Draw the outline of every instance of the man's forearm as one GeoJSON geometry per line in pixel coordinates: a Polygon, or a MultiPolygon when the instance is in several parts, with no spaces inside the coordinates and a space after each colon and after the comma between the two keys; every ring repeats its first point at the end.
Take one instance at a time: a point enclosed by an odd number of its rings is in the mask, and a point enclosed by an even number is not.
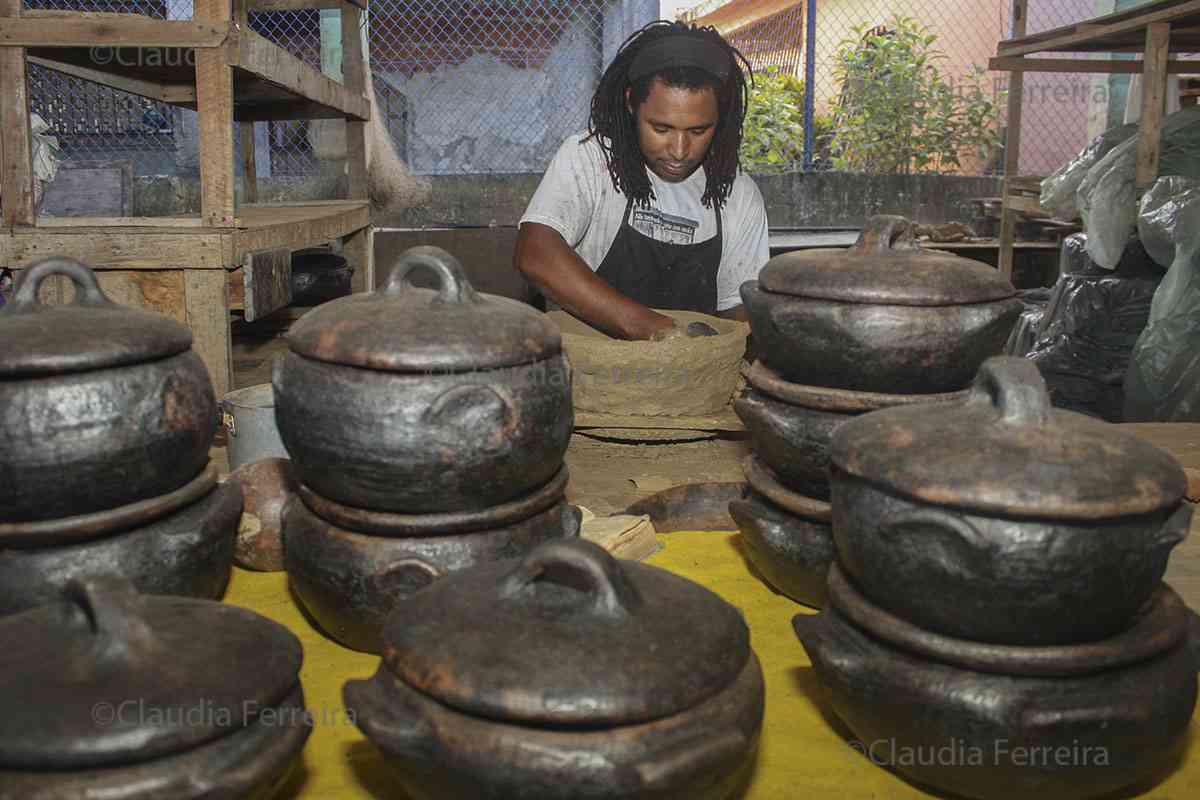
{"type": "Polygon", "coordinates": [[[572,315],[617,338],[630,339],[649,339],[660,331],[673,327],[674,322],[671,317],[658,313],[622,294],[594,273],[586,263],[566,243],[558,233],[549,227],[527,222],[520,228],[514,259],[514,266],[546,296],[572,315]]]}

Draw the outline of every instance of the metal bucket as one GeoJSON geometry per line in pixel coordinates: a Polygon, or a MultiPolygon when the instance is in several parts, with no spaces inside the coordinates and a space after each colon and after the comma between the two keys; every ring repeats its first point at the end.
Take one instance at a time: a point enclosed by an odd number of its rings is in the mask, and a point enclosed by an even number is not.
{"type": "Polygon", "coordinates": [[[236,470],[241,465],[272,457],[290,458],[281,440],[276,426],[273,390],[270,382],[237,390],[226,395],[220,403],[223,423],[227,433],[227,452],[231,470],[236,470]]]}

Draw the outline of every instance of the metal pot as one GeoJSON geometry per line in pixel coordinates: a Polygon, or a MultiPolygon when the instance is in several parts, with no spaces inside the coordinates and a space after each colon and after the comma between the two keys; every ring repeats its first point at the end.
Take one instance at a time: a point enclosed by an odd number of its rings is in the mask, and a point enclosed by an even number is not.
{"type": "Polygon", "coordinates": [[[1187,536],[1192,510],[1184,500],[1187,476],[1173,458],[1143,440],[1112,425],[1051,407],[1044,380],[1029,360],[999,356],[984,363],[967,400],[961,404],[887,409],[859,417],[839,428],[832,442],[832,498],[835,540],[840,563],[874,603],[928,630],[977,641],[1013,644],[1066,644],[1102,639],[1123,630],[1162,580],[1170,550],[1187,536]]]}
{"type": "Polygon", "coordinates": [[[209,375],[198,355],[191,350],[192,336],[188,327],[159,314],[114,304],[101,289],[93,272],[81,263],[63,257],[43,260],[21,272],[13,301],[0,309],[0,479],[0,522],[45,520],[98,512],[169,493],[195,478],[205,468],[217,423],[216,402],[209,375]],[[42,305],[37,294],[45,279],[62,275],[74,282],[76,294],[72,304],[42,305]]]}
{"type": "Polygon", "coordinates": [[[740,612],[704,588],[656,567],[615,559],[591,542],[575,540],[546,543],[522,560],[482,566],[453,575],[400,602],[384,630],[384,660],[373,679],[346,683],[344,697],[362,731],[398,766],[405,791],[416,800],[498,800],[523,796],[554,800],[637,798],[712,800],[729,797],[746,783],[762,723],[764,689],[761,670],[740,612]],[[452,634],[470,628],[469,638],[452,634]]]}
{"type": "MultiPolygon", "coordinates": [[[[57,600],[70,581],[105,576],[117,576],[131,582],[141,593],[177,595],[216,600],[224,594],[232,569],[235,539],[243,507],[243,496],[239,485],[231,481],[215,486],[215,472],[200,498],[172,513],[97,535],[87,525],[77,524],[61,532],[41,531],[30,537],[0,537],[0,615],[10,614],[57,600]]],[[[95,515],[104,523],[106,515],[95,515]]]]}
{"type": "Polygon", "coordinates": [[[808,518],[789,512],[771,503],[753,491],[746,491],[745,497],[729,502],[729,512],[741,533],[745,554],[756,570],[771,586],[799,603],[820,609],[825,605],[827,574],[835,556],[830,519],[808,518]]]}
{"type": "Polygon", "coordinates": [[[877,765],[893,769],[912,780],[950,794],[984,800],[1015,797],[1069,800],[1107,796],[1125,787],[1153,782],[1174,766],[1183,747],[1196,700],[1196,667],[1187,641],[1185,607],[1166,586],[1156,594],[1129,634],[1109,641],[1073,647],[1004,647],[944,639],[918,630],[874,607],[841,578],[835,565],[830,574],[830,607],[818,615],[797,615],[792,623],[836,711],[853,733],[855,747],[877,765]],[[895,644],[898,639],[921,645],[922,653],[895,644]],[[859,609],[852,619],[846,609],[859,609]]]}
{"type": "Polygon", "coordinates": [[[108,578],[72,582],[57,601],[0,620],[0,640],[21,645],[0,651],[0,669],[6,678],[0,697],[0,798],[7,800],[62,800],[70,797],[101,796],[135,800],[246,797],[276,785],[292,765],[312,729],[298,677],[303,654],[299,641],[284,627],[244,609],[208,601],[137,594],[127,581],[108,578]]]}
{"type": "Polygon", "coordinates": [[[988,265],[940,252],[923,250],[914,238],[911,222],[901,217],[880,215],[870,218],[857,244],[848,250],[821,249],[776,255],[761,271],[757,280],[742,284],[741,294],[759,354],[787,380],[808,385],[897,394],[930,394],[963,389],[986,357],[1001,353],[1022,306],[1011,283],[988,265]]]}
{"type": "Polygon", "coordinates": [[[474,292],[457,260],[439,248],[421,247],[407,251],[381,290],[328,302],[303,317],[287,335],[291,351],[275,363],[274,383],[277,425],[301,481],[320,495],[343,504],[364,509],[414,514],[480,510],[520,497],[550,480],[560,467],[573,426],[570,367],[561,350],[559,333],[537,310],[507,298],[474,292]],[[441,286],[436,292],[407,284],[410,272],[422,267],[435,271],[441,286]]]}
{"type": "Polygon", "coordinates": [[[547,507],[524,519],[493,527],[465,532],[418,535],[377,535],[340,527],[317,516],[297,497],[283,510],[284,562],[292,589],[325,634],[351,649],[378,654],[383,651],[380,635],[386,619],[405,597],[449,574],[483,563],[521,557],[542,543],[553,539],[577,537],[579,533],[581,514],[577,507],[568,505],[560,496],[547,507]]]}

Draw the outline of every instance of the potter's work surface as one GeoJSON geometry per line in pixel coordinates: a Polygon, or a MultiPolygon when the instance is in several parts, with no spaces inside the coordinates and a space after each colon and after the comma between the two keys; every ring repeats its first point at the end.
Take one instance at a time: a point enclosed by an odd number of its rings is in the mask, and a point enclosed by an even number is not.
{"type": "MultiPolygon", "coordinates": [[[[809,610],[765,587],[754,575],[740,551],[740,535],[729,533],[678,532],[658,536],[664,548],[646,561],[692,579],[713,590],[742,611],[750,628],[752,644],[762,662],[766,686],[766,712],[761,746],[753,778],[744,800],[791,800],[799,797],[836,800],[904,800],[934,797],[866,760],[829,720],[832,714],[806,654],[791,630],[790,617],[809,610]]],[[[305,657],[301,677],[314,726],[299,769],[278,797],[282,800],[406,800],[379,753],[349,721],[341,699],[341,688],[346,679],[370,677],[379,658],[345,649],[319,635],[303,617],[288,593],[284,573],[253,573],[237,569],[225,601],[253,609],[289,627],[302,641],[305,657]]],[[[1167,780],[1146,791],[1121,795],[1123,799],[1138,797],[1172,800],[1200,797],[1200,728],[1194,719],[1192,736],[1182,765],[1167,780]]]]}

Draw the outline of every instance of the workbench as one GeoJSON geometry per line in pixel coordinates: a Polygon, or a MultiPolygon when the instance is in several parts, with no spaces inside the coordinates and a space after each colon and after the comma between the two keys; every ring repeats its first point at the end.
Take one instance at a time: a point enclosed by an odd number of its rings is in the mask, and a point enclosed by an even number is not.
{"type": "Polygon", "coordinates": [[[1139,73],[1143,76],[1142,106],[1139,124],[1135,183],[1139,190],[1148,188],[1157,177],[1166,77],[1170,73],[1200,73],[1200,59],[1170,60],[1169,53],[1200,53],[1200,0],[1160,0],[1126,10],[1026,36],[1026,11],[1028,0],[1012,0],[1012,38],[998,42],[996,56],[989,60],[989,69],[1012,72],[1008,88],[1006,134],[1000,239],[999,267],[1006,276],[1012,275],[1013,243],[1017,211],[1029,198],[1020,189],[1040,179],[1018,175],[1024,72],[1117,73],[1139,73]],[[1034,56],[1049,53],[1142,53],[1142,61],[1107,59],[1038,58],[1034,56]]]}
{"type": "MultiPolygon", "coordinates": [[[[790,621],[795,614],[813,612],[770,589],[758,579],[742,554],[739,534],[730,532],[677,532],[658,535],[663,548],[646,561],[704,584],[742,611],[750,628],[752,643],[763,665],[766,688],[766,707],[763,734],[755,771],[744,800],[786,800],[798,797],[901,800],[935,797],[868,761],[851,745],[849,736],[836,720],[805,652],[792,632],[790,621]]],[[[378,666],[379,657],[348,650],[325,638],[308,622],[290,593],[284,573],[254,573],[236,569],[225,602],[249,608],[289,627],[303,642],[305,657],[301,677],[315,727],[299,767],[278,795],[279,800],[406,800],[382,756],[353,724],[341,701],[341,687],[347,679],[370,677],[378,666]]],[[[1194,520],[1190,539],[1174,551],[1167,580],[1193,608],[1200,608],[1200,519],[1194,520]]],[[[1200,798],[1200,737],[1193,734],[1181,766],[1162,783],[1120,797],[1200,798]]],[[[1127,427],[1168,450],[1186,466],[1200,468],[1200,425],[1138,425],[1127,427]]],[[[583,493],[577,500],[585,503],[591,490],[587,476],[581,476],[583,493]]]]}

